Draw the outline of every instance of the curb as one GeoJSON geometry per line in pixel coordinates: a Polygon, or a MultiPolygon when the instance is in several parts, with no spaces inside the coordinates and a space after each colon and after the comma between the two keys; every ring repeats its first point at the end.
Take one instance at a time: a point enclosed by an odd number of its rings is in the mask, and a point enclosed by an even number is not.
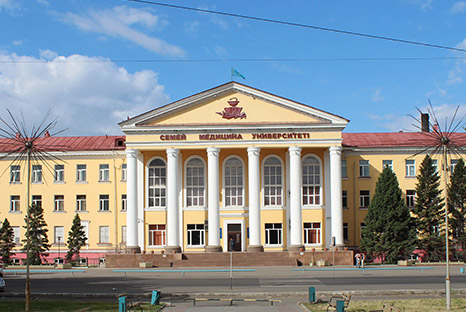
{"type": "MultiPolygon", "coordinates": [[[[271,293],[259,292],[214,292],[192,293],[162,293],[163,300],[177,300],[192,299],[197,297],[236,298],[269,298],[267,299],[280,298],[307,297],[309,292],[275,292],[271,293]]],[[[330,296],[344,292],[360,296],[391,296],[414,295],[430,295],[434,294],[441,295],[445,295],[445,290],[425,289],[419,289],[415,290],[389,290],[345,291],[315,291],[319,297],[325,297],[330,296]]],[[[118,293],[32,293],[31,296],[37,298],[66,298],[81,299],[85,298],[92,299],[115,299],[118,293]]],[[[24,293],[7,293],[0,294],[0,298],[24,298],[24,293]]],[[[130,297],[145,298],[150,299],[152,293],[126,293],[130,297]]],[[[466,294],[466,289],[455,289],[451,293],[462,294],[466,294]]]]}

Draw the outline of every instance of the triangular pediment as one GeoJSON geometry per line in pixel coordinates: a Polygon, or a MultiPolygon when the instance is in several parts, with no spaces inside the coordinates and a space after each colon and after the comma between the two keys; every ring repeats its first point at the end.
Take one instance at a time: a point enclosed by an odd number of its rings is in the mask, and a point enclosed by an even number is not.
{"type": "Polygon", "coordinates": [[[234,126],[269,125],[292,124],[299,125],[346,126],[347,120],[343,118],[294,101],[289,100],[236,82],[231,82],[169,104],[120,123],[123,130],[130,128],[171,128],[191,126],[196,127],[223,126],[234,126]]]}

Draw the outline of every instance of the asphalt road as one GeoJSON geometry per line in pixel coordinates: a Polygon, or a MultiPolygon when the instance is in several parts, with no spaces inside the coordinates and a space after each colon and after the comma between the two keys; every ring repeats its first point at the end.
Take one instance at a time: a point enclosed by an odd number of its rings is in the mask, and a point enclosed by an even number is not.
{"type": "MultiPolygon", "coordinates": [[[[262,294],[284,296],[306,296],[309,287],[314,286],[318,292],[361,291],[437,290],[442,290],[445,286],[445,271],[443,267],[436,267],[432,269],[416,270],[402,270],[397,267],[387,267],[383,270],[353,270],[349,268],[341,268],[335,271],[292,271],[292,267],[257,267],[255,272],[234,272],[231,281],[228,272],[186,272],[183,277],[181,273],[139,272],[117,273],[110,269],[94,268],[85,269],[83,273],[75,273],[73,277],[69,272],[53,270],[49,273],[31,273],[32,294],[52,293],[75,294],[113,294],[121,293],[136,294],[149,293],[155,288],[166,294],[178,294],[185,296],[200,294],[262,294]]],[[[24,293],[24,286],[25,274],[14,275],[10,272],[5,272],[5,279],[7,283],[6,293],[24,293]]],[[[452,267],[451,272],[452,289],[466,289],[466,274],[460,272],[460,267],[452,267]]]]}

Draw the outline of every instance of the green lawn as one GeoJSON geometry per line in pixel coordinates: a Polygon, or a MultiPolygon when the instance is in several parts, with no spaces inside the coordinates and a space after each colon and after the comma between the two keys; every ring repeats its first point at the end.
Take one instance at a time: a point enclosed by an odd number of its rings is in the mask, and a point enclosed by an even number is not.
{"type": "MultiPolygon", "coordinates": [[[[42,301],[31,301],[31,311],[76,311],[87,308],[92,309],[89,311],[111,311],[113,312],[118,311],[118,303],[116,299],[115,302],[105,302],[91,301],[87,302],[71,300],[72,301],[42,301]]],[[[0,311],[25,311],[25,305],[24,300],[0,300],[0,311]]],[[[143,303],[144,311],[157,311],[160,306],[152,306],[148,303],[144,304],[143,303]]]]}
{"type": "MultiPolygon", "coordinates": [[[[413,299],[391,300],[351,300],[351,301],[347,309],[344,310],[347,312],[366,312],[374,310],[382,310],[384,303],[392,305],[404,312],[419,312],[423,311],[436,312],[441,312],[446,311],[445,298],[439,299],[413,299]]],[[[466,311],[466,298],[452,298],[451,303],[451,308],[450,312],[462,312],[466,311]]],[[[326,311],[327,304],[313,304],[305,303],[306,307],[313,312],[317,312],[326,311]]]]}

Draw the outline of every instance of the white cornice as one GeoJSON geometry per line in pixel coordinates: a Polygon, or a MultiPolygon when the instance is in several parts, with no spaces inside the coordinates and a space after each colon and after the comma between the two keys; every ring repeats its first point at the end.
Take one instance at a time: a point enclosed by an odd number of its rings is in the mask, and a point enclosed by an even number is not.
{"type": "MultiPolygon", "coordinates": [[[[55,158],[63,158],[84,157],[112,157],[117,156],[122,157],[126,157],[125,150],[112,151],[111,149],[106,151],[60,151],[46,152],[55,159],[55,158]]],[[[8,159],[10,158],[12,159],[16,157],[16,153],[7,157],[6,158],[6,154],[0,153],[0,158],[8,159]]],[[[47,156],[43,156],[44,159],[52,159],[51,157],[47,156]]]]}
{"type": "Polygon", "coordinates": [[[430,154],[434,152],[434,149],[429,149],[425,150],[425,147],[399,147],[370,147],[360,148],[350,147],[352,148],[347,147],[343,147],[342,151],[342,155],[350,155],[373,154],[385,154],[389,153],[394,154],[411,154],[413,155],[423,151],[421,154],[430,154]]]}
{"type": "Polygon", "coordinates": [[[340,145],[343,139],[322,139],[290,140],[278,140],[268,139],[266,140],[227,140],[223,141],[219,140],[215,140],[209,141],[210,140],[200,141],[175,141],[169,142],[165,141],[139,142],[127,142],[127,147],[130,148],[157,147],[156,148],[164,147],[163,148],[173,147],[198,146],[214,146],[235,145],[242,146],[246,145],[253,146],[260,146],[273,144],[277,145],[284,145],[288,146],[293,145],[301,146],[316,145],[321,145],[325,146],[332,145],[340,145]]]}
{"type": "MultiPolygon", "coordinates": [[[[327,122],[331,125],[344,128],[348,122],[346,119],[291,100],[284,98],[241,84],[234,82],[230,82],[212,89],[199,93],[169,104],[132,118],[119,124],[123,132],[128,134],[134,131],[144,131],[140,124],[169,113],[176,113],[178,110],[188,108],[193,105],[197,105],[211,98],[217,97],[227,93],[240,92],[248,94],[251,96],[275,103],[303,113],[309,114],[323,121],[317,125],[321,126],[327,122]]],[[[178,129],[181,127],[177,126],[168,129],[178,129]]],[[[225,128],[225,125],[220,126],[225,128]]]]}

